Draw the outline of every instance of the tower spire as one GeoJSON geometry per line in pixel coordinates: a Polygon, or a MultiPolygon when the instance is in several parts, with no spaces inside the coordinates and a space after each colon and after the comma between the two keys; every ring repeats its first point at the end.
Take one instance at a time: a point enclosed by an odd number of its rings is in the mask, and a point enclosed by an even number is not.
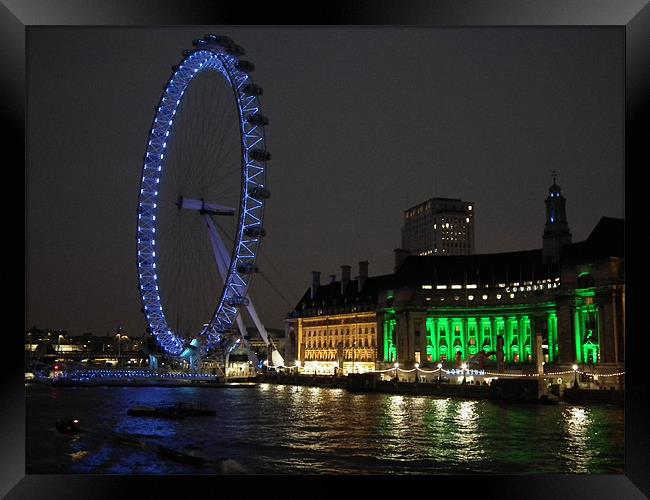
{"type": "Polygon", "coordinates": [[[554,169],[552,172],[553,183],[549,188],[549,194],[545,201],[546,209],[546,220],[543,238],[543,261],[555,263],[559,261],[562,247],[567,244],[571,244],[571,236],[566,215],[566,199],[562,196],[560,187],[556,182],[557,173],[554,169]]]}

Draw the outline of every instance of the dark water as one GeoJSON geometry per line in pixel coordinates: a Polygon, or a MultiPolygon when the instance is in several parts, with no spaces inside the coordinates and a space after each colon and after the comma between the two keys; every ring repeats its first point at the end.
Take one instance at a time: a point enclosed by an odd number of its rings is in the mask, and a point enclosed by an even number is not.
{"type": "Polygon", "coordinates": [[[39,385],[27,385],[27,473],[211,474],[236,472],[277,474],[346,473],[416,473],[423,474],[450,473],[624,473],[624,412],[618,407],[563,405],[551,406],[497,403],[492,401],[375,394],[351,394],[344,390],[262,384],[254,388],[55,388],[39,385]],[[133,405],[178,402],[205,402],[217,411],[216,417],[187,417],[181,421],[127,416],[126,411],[133,405]],[[120,444],[112,440],[112,432],[134,434],[148,444],[166,446],[212,460],[201,466],[181,464],[158,456],[154,451],[120,444]],[[60,434],[53,426],[58,418],[78,418],[86,432],[75,436],[60,434]]]}

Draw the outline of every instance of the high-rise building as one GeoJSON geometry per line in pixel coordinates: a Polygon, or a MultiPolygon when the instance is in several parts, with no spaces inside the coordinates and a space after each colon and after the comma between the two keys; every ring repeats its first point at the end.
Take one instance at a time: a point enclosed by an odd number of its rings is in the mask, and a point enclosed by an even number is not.
{"type": "Polygon", "coordinates": [[[429,255],[463,255],[474,254],[474,203],[458,199],[444,198],[432,198],[409,209],[404,212],[404,225],[402,229],[402,248],[412,255],[424,256],[429,255]]]}

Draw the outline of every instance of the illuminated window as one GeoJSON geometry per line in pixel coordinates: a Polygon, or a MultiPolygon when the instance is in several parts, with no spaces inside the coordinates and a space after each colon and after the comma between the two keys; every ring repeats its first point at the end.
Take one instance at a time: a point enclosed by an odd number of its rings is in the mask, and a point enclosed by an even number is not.
{"type": "Polygon", "coordinates": [[[472,210],[472,206],[470,204],[468,207],[469,208],[467,209],[471,211],[472,210]]]}

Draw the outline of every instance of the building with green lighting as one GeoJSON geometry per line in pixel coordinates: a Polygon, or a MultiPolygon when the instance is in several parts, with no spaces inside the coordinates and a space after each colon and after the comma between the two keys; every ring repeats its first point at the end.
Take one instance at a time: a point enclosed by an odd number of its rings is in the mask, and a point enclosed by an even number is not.
{"type": "Polygon", "coordinates": [[[543,249],[526,251],[468,256],[428,257],[408,256],[395,274],[391,288],[381,291],[377,298],[377,320],[383,330],[377,361],[403,365],[469,361],[495,360],[501,350],[507,366],[535,362],[536,336],[541,336],[544,362],[554,364],[601,364],[622,365],[624,361],[624,329],[625,287],[623,277],[623,220],[602,218],[586,241],[564,245],[559,262],[543,262],[543,249]]]}
{"type": "Polygon", "coordinates": [[[565,201],[558,185],[554,182],[546,199],[546,224],[540,249],[491,254],[432,256],[406,255],[396,251],[396,269],[393,274],[373,277],[361,274],[357,280],[332,280],[326,285],[314,284],[304,294],[288,320],[296,331],[298,357],[302,363],[308,345],[314,350],[315,360],[335,360],[336,347],[347,341],[345,331],[326,327],[329,323],[342,325],[360,311],[373,312],[375,369],[387,369],[397,362],[406,369],[417,363],[423,368],[441,363],[455,365],[465,362],[483,367],[495,366],[509,368],[537,363],[538,352],[546,364],[569,368],[573,363],[614,372],[624,367],[625,324],[624,241],[624,220],[605,217],[601,219],[586,240],[572,244],[566,216],[565,201]],[[314,324],[309,332],[304,331],[303,325],[314,324]]]}

